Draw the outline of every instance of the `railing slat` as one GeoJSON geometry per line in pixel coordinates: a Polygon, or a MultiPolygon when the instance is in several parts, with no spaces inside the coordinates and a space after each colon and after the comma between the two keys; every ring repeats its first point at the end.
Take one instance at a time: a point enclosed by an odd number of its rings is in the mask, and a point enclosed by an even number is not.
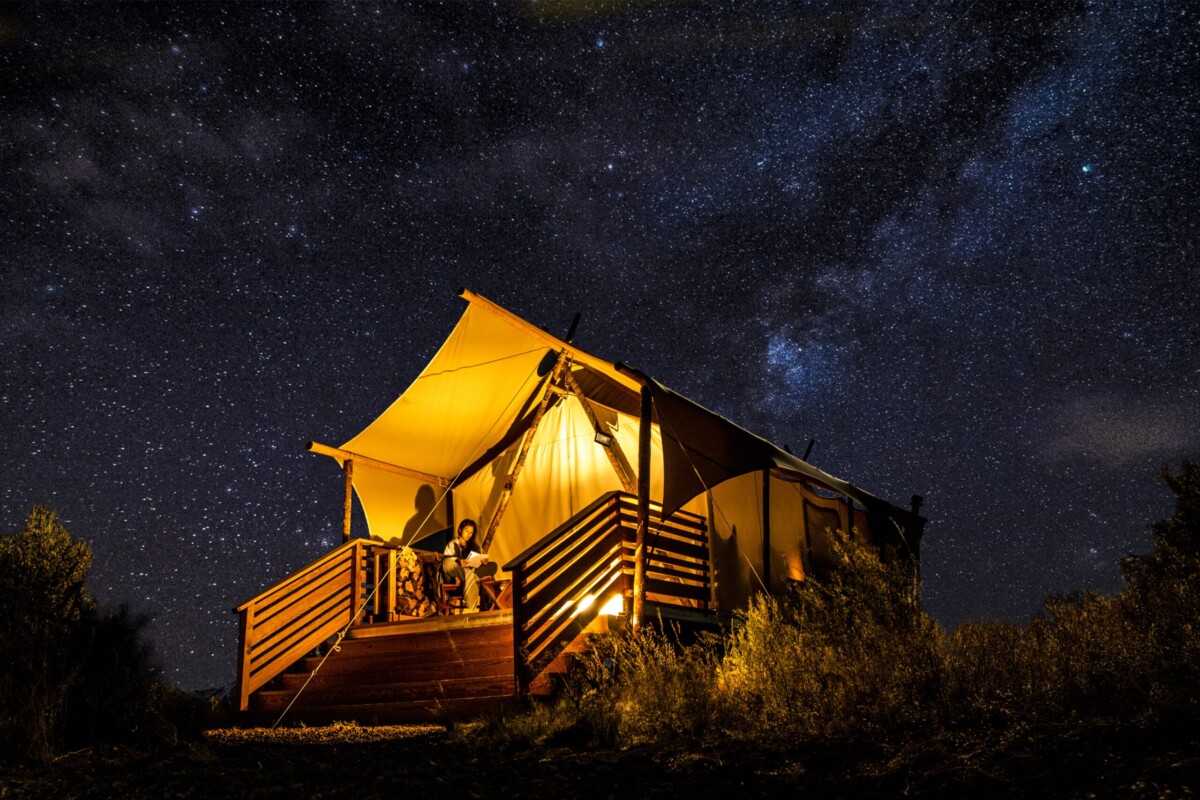
{"type": "MultiPolygon", "coordinates": [[[[708,561],[708,548],[704,546],[685,544],[677,542],[664,543],[661,539],[650,549],[659,550],[667,550],[673,554],[695,559],[701,561],[708,561]]],[[[627,531],[624,541],[627,546],[632,545],[634,541],[633,534],[627,531]]]]}
{"type": "Polygon", "coordinates": [[[313,630],[313,642],[308,639],[299,641],[287,650],[280,653],[255,676],[251,678],[251,692],[261,687],[311,650],[315,644],[328,638],[341,629],[345,623],[341,615],[333,614],[320,627],[313,630]]]}
{"type": "MultiPolygon", "coordinates": [[[[546,582],[554,579],[583,553],[596,544],[613,538],[617,530],[610,519],[598,525],[591,525],[585,530],[571,534],[559,549],[545,551],[537,566],[525,565],[526,587],[537,587],[546,582]]],[[[538,589],[530,589],[523,597],[528,600],[538,589]]]]}
{"type": "MultiPolygon", "coordinates": [[[[530,636],[528,648],[530,663],[535,662],[553,642],[557,640],[570,625],[582,618],[594,619],[599,609],[599,603],[577,615],[567,614],[558,615],[544,623],[536,633],[530,636]]],[[[584,594],[591,593],[603,594],[620,576],[620,569],[609,572],[603,571],[591,578],[584,594]]]]}
{"type": "Polygon", "coordinates": [[[559,601],[565,592],[578,582],[579,578],[596,564],[615,560],[620,561],[620,552],[619,543],[611,541],[610,536],[600,539],[557,572],[549,581],[537,584],[523,595],[523,601],[531,608],[530,617],[536,616],[539,609],[559,601]]]}
{"type": "MultiPolygon", "coordinates": [[[[589,593],[597,598],[618,582],[623,592],[629,591],[627,575],[634,565],[631,544],[635,531],[635,497],[615,491],[602,496],[504,566],[513,579],[514,646],[518,692],[523,694],[538,670],[547,664],[598,614],[598,607],[579,612],[578,603],[589,593]]],[[[678,512],[666,521],[651,519],[647,540],[653,545],[647,552],[647,590],[658,602],[689,607],[706,607],[711,598],[711,575],[706,519],[688,512],[678,512]]],[[[661,505],[652,503],[652,511],[661,512],[661,505]]]]}
{"type": "Polygon", "coordinates": [[[601,507],[612,503],[621,493],[616,491],[603,494],[583,510],[519,554],[502,567],[503,571],[510,572],[519,566],[524,569],[527,561],[543,549],[559,539],[568,531],[574,530],[579,526],[579,521],[594,513],[601,507]]]}
{"type": "Polygon", "coordinates": [[[250,695],[320,643],[354,620],[362,590],[364,547],[362,538],[344,543],[236,608],[240,614],[239,689],[239,708],[248,709],[250,695]]]}
{"type": "Polygon", "coordinates": [[[261,638],[265,639],[281,629],[294,624],[299,616],[309,609],[335,594],[345,593],[350,587],[351,577],[348,570],[344,569],[341,572],[322,576],[321,580],[310,585],[310,590],[307,594],[297,595],[292,604],[269,617],[258,622],[255,627],[261,638]]]}
{"type": "Polygon", "coordinates": [[[280,627],[256,640],[252,653],[256,660],[262,658],[265,653],[279,647],[279,643],[293,637],[306,635],[306,628],[314,618],[321,616],[333,605],[345,605],[348,611],[349,603],[348,591],[310,598],[303,610],[298,610],[285,627],[280,627]]]}
{"type": "Polygon", "coordinates": [[[610,570],[621,572],[621,560],[614,548],[610,548],[607,555],[580,564],[577,572],[569,576],[569,581],[559,581],[552,587],[547,589],[540,603],[531,604],[525,629],[532,635],[532,631],[549,617],[557,614],[565,606],[569,608],[575,605],[588,593],[586,586],[594,581],[597,574],[610,570]]]}
{"type": "Polygon", "coordinates": [[[647,593],[667,596],[672,598],[677,597],[701,601],[707,601],[710,596],[710,591],[707,587],[703,587],[646,578],[647,593]]]}

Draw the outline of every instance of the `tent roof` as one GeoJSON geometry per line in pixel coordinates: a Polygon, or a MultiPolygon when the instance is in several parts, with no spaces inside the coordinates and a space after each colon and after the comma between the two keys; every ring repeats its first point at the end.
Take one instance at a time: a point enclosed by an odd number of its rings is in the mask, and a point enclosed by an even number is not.
{"type": "Polygon", "coordinates": [[[702,492],[730,478],[752,471],[775,468],[829,487],[873,511],[901,520],[908,512],[828,474],[633,369],[598,358],[515,315],[483,297],[464,289],[459,293],[470,304],[450,336],[411,386],[364,430],[341,446],[346,451],[456,483],[465,479],[514,442],[529,427],[559,352],[573,363],[573,377],[589,400],[635,417],[639,415],[641,386],[649,387],[662,434],[664,466],[663,513],[668,514],[702,492]]]}

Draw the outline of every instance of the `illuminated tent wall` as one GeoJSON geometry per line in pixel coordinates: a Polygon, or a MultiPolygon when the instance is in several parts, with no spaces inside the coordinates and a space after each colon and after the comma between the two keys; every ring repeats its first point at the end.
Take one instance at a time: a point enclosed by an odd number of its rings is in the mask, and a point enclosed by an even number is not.
{"type": "Polygon", "coordinates": [[[507,502],[487,552],[497,564],[505,563],[606,492],[628,488],[597,438],[598,431],[617,441],[612,451],[628,476],[636,475],[642,386],[648,385],[655,409],[651,431],[650,498],[662,502],[667,515],[680,508],[708,517],[719,608],[737,608],[764,580],[773,589],[819,565],[825,527],[846,528],[852,514],[862,536],[904,544],[915,556],[921,520],[914,512],[895,507],[823,472],[629,368],[599,359],[519,318],[478,295],[463,290],[468,307],[446,342],[409,388],[372,423],[338,449],[311,444],[312,450],[353,462],[352,481],[373,537],[410,544],[468,517],[479,521],[479,542],[498,510],[507,502]],[[594,426],[580,397],[550,383],[560,354],[569,360],[570,378],[559,383],[580,390],[597,422],[594,426]],[[537,419],[537,426],[511,492],[505,493],[524,438],[537,419]]]}

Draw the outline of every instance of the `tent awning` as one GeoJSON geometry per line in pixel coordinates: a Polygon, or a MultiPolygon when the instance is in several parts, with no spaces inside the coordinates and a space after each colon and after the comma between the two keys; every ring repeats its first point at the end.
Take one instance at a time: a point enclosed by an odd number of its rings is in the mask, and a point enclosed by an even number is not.
{"type": "MultiPolygon", "coordinates": [[[[469,305],[446,342],[408,389],[365,429],[342,445],[340,449],[444,479],[457,486],[506,452],[529,427],[559,353],[571,360],[576,383],[590,401],[637,419],[642,385],[650,388],[656,422],[661,429],[663,513],[668,515],[695,497],[728,479],[757,470],[783,469],[850,497],[869,510],[900,519],[906,512],[828,474],[640,373],[597,357],[545,331],[471,291],[460,292],[469,305]]],[[[413,503],[397,490],[398,476],[360,478],[356,472],[355,485],[373,531],[378,523],[393,530],[413,520],[413,503]]],[[[447,491],[444,485],[436,489],[440,496],[447,491]]]]}

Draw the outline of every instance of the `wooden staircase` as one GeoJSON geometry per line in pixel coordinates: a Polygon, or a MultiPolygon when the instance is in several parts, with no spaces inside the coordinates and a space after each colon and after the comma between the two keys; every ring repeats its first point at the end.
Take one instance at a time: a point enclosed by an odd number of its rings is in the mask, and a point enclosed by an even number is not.
{"type": "Polygon", "coordinates": [[[310,681],[310,675],[321,661],[321,657],[307,657],[251,696],[249,716],[272,723],[296,697],[284,720],[287,724],[324,724],[336,721],[352,721],[362,724],[432,722],[479,715],[513,706],[516,701],[512,615],[503,611],[352,627],[338,650],[330,654],[310,681]]]}
{"type": "MultiPolygon", "coordinates": [[[[600,609],[616,599],[628,608],[634,570],[636,498],[610,491],[503,566],[511,575],[512,610],[419,619],[395,619],[396,550],[363,539],[351,540],[234,609],[240,616],[237,704],[249,724],[272,724],[282,716],[286,724],[430,722],[478,715],[512,706],[527,695],[550,693],[563,681],[573,659],[588,646],[589,636],[607,634],[608,624],[600,609]],[[339,648],[323,660],[310,653],[326,646],[343,630],[348,631],[339,648]]],[[[708,617],[711,592],[708,542],[704,518],[679,511],[665,520],[652,518],[647,533],[645,580],[647,603],[662,609],[708,617]]]]}

